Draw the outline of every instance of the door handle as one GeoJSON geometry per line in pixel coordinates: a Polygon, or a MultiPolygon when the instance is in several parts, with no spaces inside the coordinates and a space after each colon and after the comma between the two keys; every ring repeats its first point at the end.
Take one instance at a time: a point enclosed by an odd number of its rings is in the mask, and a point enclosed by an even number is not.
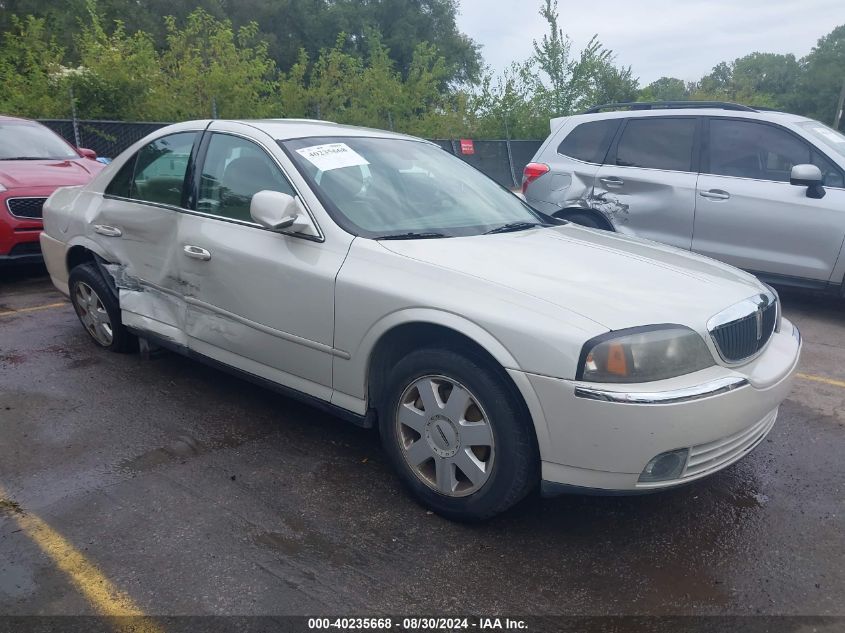
{"type": "Polygon", "coordinates": [[[94,225],[94,229],[96,233],[106,236],[111,237],[122,237],[122,231],[120,228],[108,225],[94,225]]]}
{"type": "Polygon", "coordinates": [[[729,193],[723,190],[714,189],[707,191],[702,191],[699,195],[705,198],[716,200],[726,200],[731,197],[729,193]]]}
{"type": "Polygon", "coordinates": [[[207,250],[198,246],[188,245],[184,245],[183,250],[184,254],[189,257],[195,259],[206,261],[210,260],[212,254],[207,250]]]}
{"type": "Polygon", "coordinates": [[[598,180],[604,184],[608,186],[619,186],[624,185],[624,181],[620,178],[613,176],[615,177],[602,177],[598,180]]]}

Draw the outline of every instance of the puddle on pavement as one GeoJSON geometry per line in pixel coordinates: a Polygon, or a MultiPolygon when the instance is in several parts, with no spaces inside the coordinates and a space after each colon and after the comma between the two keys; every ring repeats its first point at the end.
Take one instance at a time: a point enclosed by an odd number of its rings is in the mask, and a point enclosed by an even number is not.
{"type": "Polygon", "coordinates": [[[147,471],[171,462],[195,456],[207,452],[208,448],[192,437],[184,435],[179,437],[166,447],[157,448],[130,459],[122,461],[119,468],[137,472],[147,471]]]}
{"type": "Polygon", "coordinates": [[[305,544],[303,542],[284,534],[276,532],[266,532],[257,536],[255,539],[256,544],[268,547],[277,551],[287,556],[293,556],[302,553],[305,548],[305,544]]]}
{"type": "Polygon", "coordinates": [[[217,438],[202,442],[188,435],[181,435],[168,445],[148,451],[138,456],[122,461],[118,467],[122,469],[137,472],[148,471],[171,462],[181,461],[208,453],[215,450],[236,448],[249,441],[263,437],[269,434],[271,430],[263,429],[256,429],[249,432],[239,433],[228,432],[217,438]]]}
{"type": "Polygon", "coordinates": [[[359,567],[367,565],[369,559],[355,550],[350,548],[348,544],[337,544],[316,530],[305,521],[296,517],[284,517],[282,520],[290,530],[286,533],[276,532],[265,532],[254,537],[254,542],[258,545],[271,549],[285,557],[293,557],[304,556],[325,560],[338,567],[347,566],[354,566],[359,567]]]}
{"type": "Polygon", "coordinates": [[[97,365],[101,363],[101,359],[94,357],[71,360],[66,366],[70,369],[76,369],[89,367],[97,365]]]}
{"type": "Polygon", "coordinates": [[[22,354],[10,353],[5,354],[0,354],[0,365],[16,366],[21,364],[26,361],[26,356],[22,354]]]}

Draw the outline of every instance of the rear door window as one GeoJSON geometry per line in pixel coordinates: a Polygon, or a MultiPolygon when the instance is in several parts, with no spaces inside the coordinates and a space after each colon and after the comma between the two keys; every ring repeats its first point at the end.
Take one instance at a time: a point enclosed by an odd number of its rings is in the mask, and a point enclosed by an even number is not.
{"type": "Polygon", "coordinates": [[[557,150],[560,154],[586,162],[599,164],[603,163],[607,152],[620,124],[621,119],[609,119],[600,121],[594,121],[580,124],[570,132],[559,146],[557,150]]]}
{"type": "Polygon", "coordinates": [[[616,154],[616,164],[620,166],[679,171],[691,171],[697,121],[693,118],[649,118],[628,119],[619,142],[616,154]]]}
{"type": "MultiPolygon", "coordinates": [[[[197,132],[183,132],[162,137],[145,146],[139,151],[134,162],[134,171],[129,190],[129,197],[136,200],[178,207],[182,207],[182,196],[185,178],[193,145],[197,137],[197,132]]],[[[123,168],[110,185],[122,186],[120,180],[123,175],[123,168]]]]}

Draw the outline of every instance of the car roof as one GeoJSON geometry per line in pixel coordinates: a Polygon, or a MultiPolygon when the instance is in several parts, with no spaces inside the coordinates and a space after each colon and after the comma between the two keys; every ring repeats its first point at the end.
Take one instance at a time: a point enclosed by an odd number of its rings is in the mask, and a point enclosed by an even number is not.
{"type": "Polygon", "coordinates": [[[669,116],[695,116],[745,118],[756,120],[787,122],[793,123],[813,121],[807,117],[780,111],[763,109],[746,111],[742,110],[725,109],[708,107],[709,108],[661,108],[646,110],[619,110],[596,113],[588,113],[573,115],[567,119],[588,121],[589,120],[623,118],[633,118],[669,116]]]}
{"type": "Polygon", "coordinates": [[[309,119],[249,119],[245,120],[227,120],[227,121],[246,124],[263,131],[275,139],[280,141],[311,137],[362,137],[391,138],[424,141],[415,137],[378,129],[339,124],[328,121],[309,119]]]}

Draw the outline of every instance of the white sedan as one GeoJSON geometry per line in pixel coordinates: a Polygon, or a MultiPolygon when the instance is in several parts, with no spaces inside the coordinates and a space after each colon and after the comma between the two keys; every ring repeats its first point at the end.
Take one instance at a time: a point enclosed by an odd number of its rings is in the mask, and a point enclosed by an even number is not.
{"type": "Polygon", "coordinates": [[[488,178],[429,142],[397,134],[312,121],[189,121],[167,127],[134,144],[88,185],[58,190],[45,204],[42,249],[53,283],[68,296],[94,343],[116,352],[137,349],[138,339],[174,350],[323,406],[364,427],[378,427],[387,455],[410,490],[432,510],[455,519],[483,519],[504,511],[540,485],[543,492],[634,493],[672,487],[709,475],[743,457],[767,435],[790,388],[802,345],[797,329],[781,316],[778,295],[751,275],[709,259],[645,241],[561,223],[541,215],[488,178]]]}

